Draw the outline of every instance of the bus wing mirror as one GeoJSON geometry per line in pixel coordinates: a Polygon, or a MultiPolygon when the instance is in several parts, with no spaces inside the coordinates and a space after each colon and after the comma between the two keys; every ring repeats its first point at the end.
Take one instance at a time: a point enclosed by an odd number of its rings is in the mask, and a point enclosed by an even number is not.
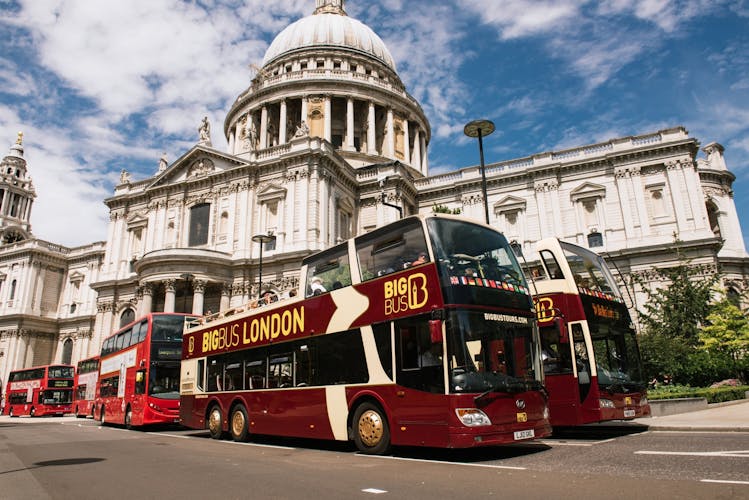
{"type": "Polygon", "coordinates": [[[430,340],[434,344],[443,342],[442,320],[429,320],[430,340]]]}

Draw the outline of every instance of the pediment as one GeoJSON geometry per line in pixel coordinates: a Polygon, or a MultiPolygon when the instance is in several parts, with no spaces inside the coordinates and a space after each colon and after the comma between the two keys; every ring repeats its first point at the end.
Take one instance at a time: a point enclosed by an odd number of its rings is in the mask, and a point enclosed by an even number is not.
{"type": "Polygon", "coordinates": [[[143,227],[147,225],[148,221],[147,217],[139,213],[133,213],[127,220],[127,225],[128,229],[132,229],[140,227],[143,227]]]}
{"type": "Polygon", "coordinates": [[[84,280],[84,275],[78,271],[75,271],[69,275],[69,281],[72,283],[80,282],[84,280]]]}
{"type": "Polygon", "coordinates": [[[246,162],[241,161],[236,158],[202,146],[196,146],[172,164],[167,166],[164,171],[157,175],[150,187],[164,186],[170,184],[178,184],[183,182],[201,178],[245,164],[246,162]]]}
{"type": "Polygon", "coordinates": [[[287,192],[286,188],[274,183],[270,183],[260,189],[257,195],[258,201],[262,202],[266,202],[275,199],[281,199],[285,198],[287,192]]]}
{"type": "Polygon", "coordinates": [[[606,190],[605,186],[589,182],[586,182],[571,191],[570,195],[573,202],[576,202],[584,199],[599,198],[605,198],[606,190]]]}
{"type": "Polygon", "coordinates": [[[494,212],[497,213],[513,212],[520,211],[525,211],[527,203],[525,199],[510,195],[503,198],[497,202],[493,204],[494,212]]]}

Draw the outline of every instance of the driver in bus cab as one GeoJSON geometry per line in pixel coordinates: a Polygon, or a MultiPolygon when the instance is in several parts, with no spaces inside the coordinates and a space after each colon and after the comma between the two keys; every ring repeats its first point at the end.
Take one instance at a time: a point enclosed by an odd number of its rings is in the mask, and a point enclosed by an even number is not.
{"type": "Polygon", "coordinates": [[[441,357],[442,351],[442,347],[440,343],[433,343],[428,346],[422,353],[420,357],[420,367],[434,366],[442,365],[441,357]]]}

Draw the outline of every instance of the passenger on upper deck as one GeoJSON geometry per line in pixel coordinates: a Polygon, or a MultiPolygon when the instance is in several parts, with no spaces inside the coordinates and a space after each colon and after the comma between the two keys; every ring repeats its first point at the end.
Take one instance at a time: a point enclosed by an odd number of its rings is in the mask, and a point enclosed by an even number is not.
{"type": "Polygon", "coordinates": [[[312,278],[310,288],[311,286],[312,295],[319,295],[323,293],[327,292],[327,290],[322,283],[322,280],[316,276],[312,278]]]}
{"type": "Polygon", "coordinates": [[[417,257],[411,264],[411,266],[415,266],[428,262],[427,256],[426,252],[420,252],[417,257]]]}

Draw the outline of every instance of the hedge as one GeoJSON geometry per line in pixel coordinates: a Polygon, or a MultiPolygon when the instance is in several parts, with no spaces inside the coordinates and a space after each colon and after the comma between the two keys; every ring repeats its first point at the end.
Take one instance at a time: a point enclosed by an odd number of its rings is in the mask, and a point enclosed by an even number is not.
{"type": "Polygon", "coordinates": [[[687,386],[676,385],[672,386],[660,387],[656,389],[649,389],[647,395],[649,400],[704,397],[708,403],[715,403],[743,399],[746,397],[746,393],[749,389],[748,385],[733,387],[705,388],[694,388],[687,386]]]}

